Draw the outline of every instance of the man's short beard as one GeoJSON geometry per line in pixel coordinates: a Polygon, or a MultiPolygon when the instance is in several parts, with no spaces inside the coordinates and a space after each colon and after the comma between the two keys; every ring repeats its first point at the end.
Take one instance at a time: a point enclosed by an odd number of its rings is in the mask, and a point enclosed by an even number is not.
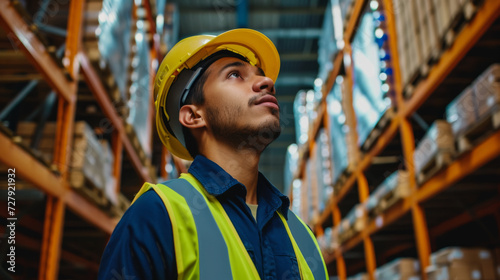
{"type": "Polygon", "coordinates": [[[272,141],[279,137],[281,130],[279,119],[271,120],[264,123],[259,127],[246,126],[242,128],[237,127],[235,120],[242,108],[221,108],[218,110],[212,107],[207,107],[206,111],[207,115],[207,120],[211,128],[215,138],[220,141],[224,142],[238,149],[244,149],[253,152],[261,153],[272,141]]]}

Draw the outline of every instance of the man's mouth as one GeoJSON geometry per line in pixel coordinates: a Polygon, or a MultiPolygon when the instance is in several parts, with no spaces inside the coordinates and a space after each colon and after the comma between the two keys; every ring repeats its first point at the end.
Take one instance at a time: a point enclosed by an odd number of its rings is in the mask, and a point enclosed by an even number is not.
{"type": "Polygon", "coordinates": [[[276,109],[277,110],[279,110],[279,107],[277,99],[273,95],[267,94],[257,100],[256,101],[254,104],[256,105],[260,105],[276,109]]]}

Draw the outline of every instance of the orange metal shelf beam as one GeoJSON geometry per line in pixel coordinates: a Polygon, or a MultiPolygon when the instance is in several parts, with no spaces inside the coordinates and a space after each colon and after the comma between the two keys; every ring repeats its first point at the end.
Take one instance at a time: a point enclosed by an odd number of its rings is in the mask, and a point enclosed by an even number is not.
{"type": "Polygon", "coordinates": [[[496,131],[485,140],[469,152],[465,153],[457,160],[451,164],[445,169],[434,176],[428,181],[421,186],[416,195],[419,203],[425,201],[450,187],[450,186],[479,168],[488,162],[500,156],[500,131],[496,131]]]}
{"type": "MultiPolygon", "coordinates": [[[[461,157],[445,169],[434,176],[429,181],[419,188],[416,192],[395,205],[389,210],[385,212],[378,217],[379,221],[375,220],[371,221],[363,231],[349,240],[340,247],[340,252],[346,252],[362,242],[365,236],[369,236],[375,233],[381,228],[392,223],[409,212],[412,207],[413,200],[418,203],[420,203],[434,196],[443,191],[459,180],[473,172],[486,163],[500,156],[500,131],[497,131],[487,139],[472,150],[461,157]]],[[[439,229],[432,229],[433,233],[439,229]]],[[[478,210],[478,213],[482,213],[483,210],[478,210]]]]}
{"type": "Polygon", "coordinates": [[[89,222],[95,225],[110,235],[117,222],[105,214],[94,205],[83,198],[72,190],[67,187],[67,182],[60,177],[51,172],[48,168],[35,159],[23,149],[15,143],[8,137],[0,133],[0,147],[2,147],[2,153],[0,153],[0,161],[4,163],[7,167],[16,169],[16,177],[18,176],[29,182],[48,195],[63,199],[72,210],[84,218],[89,222]]]}
{"type": "Polygon", "coordinates": [[[82,68],[85,79],[88,85],[107,118],[109,119],[113,126],[118,132],[122,140],[122,143],[135,169],[144,181],[153,182],[146,167],[142,163],[139,157],[135,151],[130,140],[126,134],[122,118],[119,116],[106,92],[98,75],[91,64],[86,54],[80,51],[79,55],[81,68],[82,68]]]}
{"type": "Polygon", "coordinates": [[[57,176],[44,165],[32,157],[31,155],[18,145],[10,138],[4,134],[0,133],[0,147],[2,147],[2,152],[0,152],[0,161],[4,163],[9,168],[15,168],[16,177],[20,177],[32,184],[35,185],[46,194],[59,197],[65,193],[67,189],[66,186],[67,183],[59,176],[57,176]]]}
{"type": "Polygon", "coordinates": [[[430,230],[430,236],[437,237],[453,229],[471,222],[476,219],[482,218],[482,217],[500,212],[500,199],[497,197],[480,205],[462,213],[450,219],[445,222],[441,223],[430,230]]]}
{"type": "Polygon", "coordinates": [[[439,61],[431,70],[427,78],[418,84],[411,98],[406,102],[400,111],[400,115],[407,117],[417,110],[425,101],[465,55],[476,43],[479,39],[486,31],[491,24],[500,16],[500,1],[496,0],[485,0],[482,6],[480,7],[472,21],[467,24],[458,35],[451,48],[444,52],[439,61]]]}
{"type": "Polygon", "coordinates": [[[68,191],[64,198],[67,205],[72,211],[99,228],[108,234],[111,234],[118,222],[117,218],[112,218],[107,215],[96,206],[92,203],[85,199],[74,191],[68,191]]]}
{"type": "MultiPolygon", "coordinates": [[[[372,148],[369,153],[364,156],[354,172],[350,174],[350,175],[345,184],[341,188],[339,193],[334,195],[333,200],[330,200],[328,206],[332,203],[338,204],[345,196],[351,189],[355,182],[358,174],[361,174],[371,163],[372,159],[382,151],[394,137],[398,130],[399,124],[399,117],[396,116],[391,122],[389,126],[381,135],[374,146],[372,148]]],[[[322,212],[318,220],[318,224],[323,224],[328,219],[330,215],[331,207],[327,206],[324,214],[322,212]]]]}
{"type": "Polygon", "coordinates": [[[13,39],[16,45],[14,48],[19,47],[23,50],[31,62],[39,71],[52,88],[63,98],[68,102],[71,103],[75,102],[76,98],[75,90],[75,84],[67,79],[63,70],[54,61],[47,51],[44,45],[29,28],[28,24],[25,21],[18,13],[9,0],[0,0],[0,23],[4,28],[9,39],[13,39]]]}
{"type": "Polygon", "coordinates": [[[360,18],[360,16],[366,4],[367,0],[354,0],[354,7],[352,8],[352,12],[346,25],[344,33],[344,38],[345,42],[350,42],[360,18]]]}
{"type": "Polygon", "coordinates": [[[325,99],[328,94],[329,93],[330,93],[335,83],[337,75],[338,76],[339,75],[343,60],[343,56],[344,56],[343,50],[340,50],[335,56],[333,63],[333,68],[329,75],[325,85],[323,89],[323,99],[325,99]]]}

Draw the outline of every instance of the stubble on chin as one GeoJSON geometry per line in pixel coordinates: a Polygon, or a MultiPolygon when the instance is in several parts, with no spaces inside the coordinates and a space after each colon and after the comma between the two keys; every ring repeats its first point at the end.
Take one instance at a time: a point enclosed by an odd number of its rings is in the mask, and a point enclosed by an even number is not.
{"type": "Polygon", "coordinates": [[[241,108],[221,108],[218,110],[215,108],[207,107],[207,119],[212,129],[215,138],[220,141],[228,144],[239,150],[246,150],[253,153],[260,153],[273,141],[278,138],[281,132],[281,128],[279,120],[279,111],[274,108],[272,113],[278,118],[264,122],[260,127],[257,127],[250,125],[239,127],[236,121],[241,112],[241,108]]]}

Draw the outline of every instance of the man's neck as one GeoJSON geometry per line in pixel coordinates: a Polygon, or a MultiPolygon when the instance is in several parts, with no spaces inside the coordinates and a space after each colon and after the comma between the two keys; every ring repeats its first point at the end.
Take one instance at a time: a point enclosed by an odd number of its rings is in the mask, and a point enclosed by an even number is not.
{"type": "Polygon", "coordinates": [[[244,149],[237,149],[223,145],[218,145],[216,149],[207,149],[203,152],[204,156],[216,163],[234,178],[244,185],[247,189],[246,202],[252,204],[257,204],[257,193],[258,171],[258,165],[260,157],[260,153],[244,149]]]}

